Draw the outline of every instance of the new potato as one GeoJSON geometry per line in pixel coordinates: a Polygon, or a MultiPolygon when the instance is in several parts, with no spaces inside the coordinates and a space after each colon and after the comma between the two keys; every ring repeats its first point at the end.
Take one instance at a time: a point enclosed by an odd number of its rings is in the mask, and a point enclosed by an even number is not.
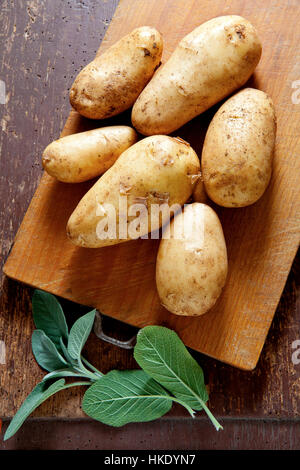
{"type": "Polygon", "coordinates": [[[161,240],[157,257],[156,272],[156,283],[158,292],[162,305],[168,310],[176,315],[191,316],[198,316],[203,314],[213,307],[221,293],[226,281],[228,267],[226,246],[221,225],[217,215],[210,206],[200,203],[194,203],[184,207],[183,213],[177,215],[172,221],[166,238],[161,240]]]}
{"type": "Polygon", "coordinates": [[[255,29],[250,22],[240,16],[230,15],[215,18],[199,26],[182,39],[166,64],[158,70],[154,77],[141,93],[134,105],[132,111],[132,124],[141,133],[145,135],[162,134],[169,134],[225,97],[243,85],[249,78],[260,60],[261,52],[261,44],[255,29]]]}
{"type": "Polygon", "coordinates": [[[194,184],[200,173],[200,165],[198,157],[189,144],[179,139],[166,136],[151,136],[136,143],[122,154],[111,168],[99,179],[78,204],[70,218],[67,225],[67,233],[71,241],[78,246],[94,248],[115,244],[145,235],[156,230],[163,224],[170,220],[168,211],[159,214],[156,219],[151,216],[151,212],[163,205],[168,208],[174,204],[182,206],[192,194],[194,184]],[[116,226],[112,223],[116,219],[116,226]]]}
{"type": "Polygon", "coordinates": [[[117,159],[123,152],[137,141],[137,134],[131,127],[125,126],[110,126],[70,135],[61,138],[49,144],[43,152],[42,161],[44,169],[52,176],[63,182],[72,183],[82,182],[95,177],[103,173],[114,164],[117,159]]]}
{"type": "Polygon", "coordinates": [[[103,54],[98,56],[81,71],[76,78],[70,90],[70,102],[73,108],[85,117],[93,119],[104,119],[118,114],[131,107],[149,80],[160,63],[163,45],[161,35],[155,28],[144,26],[135,29],[112,46],[103,54]]]}
{"type": "Polygon", "coordinates": [[[273,154],[275,142],[276,128],[276,118],[273,104],[271,98],[264,92],[256,89],[246,88],[233,96],[222,105],[215,115],[210,124],[206,135],[202,152],[202,171],[205,189],[209,197],[216,203],[225,207],[243,207],[254,203],[260,198],[266,189],[271,178],[273,154]]]}

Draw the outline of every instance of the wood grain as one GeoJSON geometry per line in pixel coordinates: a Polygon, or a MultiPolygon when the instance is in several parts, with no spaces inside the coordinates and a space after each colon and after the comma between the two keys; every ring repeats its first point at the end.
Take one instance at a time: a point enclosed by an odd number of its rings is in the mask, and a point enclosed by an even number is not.
{"type": "MultiPolygon", "coordinates": [[[[135,426],[114,430],[88,420],[67,423],[66,419],[83,417],[80,405],[84,390],[66,390],[48,400],[33,415],[44,418],[38,423],[30,420],[15,438],[5,444],[0,443],[0,448],[142,448],[158,448],[165,442],[165,448],[210,448],[299,448],[300,388],[300,365],[292,362],[293,342],[300,339],[299,255],[293,265],[257,366],[253,372],[241,371],[196,352],[191,352],[204,369],[206,381],[210,389],[210,408],[222,421],[225,428],[224,433],[216,433],[202,413],[187,427],[185,413],[175,406],[167,421],[159,421],[140,427],[138,440],[135,426]]],[[[82,2],[41,1],[9,2],[2,2],[0,35],[4,45],[0,61],[0,78],[5,80],[9,98],[5,106],[0,105],[1,183],[0,187],[1,213],[0,218],[2,265],[41,175],[40,155],[47,143],[58,136],[69,111],[67,92],[76,72],[93,57],[116,5],[115,0],[82,2]],[[36,15],[35,22],[30,19],[27,8],[36,15]]],[[[34,386],[44,375],[32,356],[30,339],[33,329],[31,310],[32,289],[4,277],[0,297],[0,339],[5,345],[5,364],[0,364],[0,416],[5,419],[11,417],[34,386]]],[[[275,39],[278,35],[277,30],[270,32],[272,26],[283,22],[281,13],[291,7],[296,17],[297,3],[280,1],[273,5],[265,2],[224,1],[212,2],[220,13],[239,13],[250,16],[252,4],[260,8],[266,20],[269,35],[275,39]],[[270,12],[274,23],[269,25],[270,12]]],[[[92,333],[84,354],[101,370],[135,368],[136,364],[131,353],[100,341],[92,333]]],[[[288,76],[286,94],[288,104],[292,93],[291,83],[300,78],[296,63],[298,48],[293,57],[287,55],[284,77],[288,76]]],[[[70,302],[62,301],[70,324],[87,309],[70,302]]],[[[105,328],[110,335],[130,335],[119,322],[105,318],[105,328]]],[[[203,135],[192,134],[194,122],[184,130],[198,152],[201,147],[203,135]]],[[[209,18],[209,5],[201,1],[204,14],[209,18]]],[[[288,48],[284,35],[279,34],[285,54],[288,48]]],[[[287,158],[294,152],[295,147],[285,148],[287,158]]],[[[276,72],[276,66],[272,67],[270,80],[276,72]]],[[[177,12],[179,24],[183,13],[177,12]]],[[[291,21],[289,26],[291,32],[295,23],[291,21]]]]}
{"type": "MultiPolygon", "coordinates": [[[[281,13],[281,21],[274,23],[277,12],[269,3],[268,10],[252,6],[251,11],[236,11],[248,18],[256,27],[262,40],[264,55],[251,84],[269,93],[274,100],[278,118],[278,132],[272,179],[268,189],[259,202],[249,207],[237,210],[216,208],[222,223],[228,248],[229,274],[223,294],[215,307],[206,315],[199,318],[181,318],[170,314],[160,304],[155,285],[155,265],[158,240],[138,240],[116,246],[94,250],[75,247],[66,238],[65,227],[69,216],[91,184],[71,185],[59,183],[45,173],[17,235],[13,249],[3,270],[10,277],[79,303],[96,307],[103,313],[139,327],[149,324],[164,324],[176,330],[187,345],[196,350],[240,368],[250,370],[255,367],[278,303],[299,243],[299,196],[298,192],[299,146],[297,135],[297,122],[300,117],[299,108],[292,103],[287,74],[287,63],[295,59],[294,35],[291,26],[295,20],[292,7],[288,5],[281,13]],[[266,13],[273,27],[266,27],[266,13]],[[278,35],[274,39],[274,29],[278,35]]],[[[227,13],[192,1],[150,1],[146,2],[122,0],[100,48],[99,54],[135,27],[145,24],[153,25],[162,32],[165,44],[164,61],[180,39],[199,24],[214,16],[227,13]],[[139,14],[131,15],[134,8],[139,14]]],[[[199,132],[203,134],[212,115],[212,110],[175,133],[185,139],[188,132],[192,146],[198,138],[199,132]]],[[[71,112],[62,135],[78,132],[85,125],[96,125],[71,112]]],[[[124,113],[123,122],[127,123],[128,113],[124,113]]]]}
{"type": "MultiPolygon", "coordinates": [[[[152,423],[135,423],[119,429],[101,426],[101,424],[96,422],[77,421],[47,422],[40,420],[34,420],[30,423],[25,423],[19,433],[19,440],[15,436],[2,447],[6,450],[43,450],[47,449],[64,450],[79,449],[83,450],[96,449],[103,449],[107,451],[106,455],[111,455],[110,451],[115,449],[127,451],[128,456],[128,450],[148,450],[153,457],[153,450],[190,450],[192,454],[196,450],[286,450],[299,449],[299,422],[289,423],[284,421],[272,420],[237,420],[227,419],[224,424],[226,431],[217,433],[213,427],[208,428],[204,419],[191,420],[193,419],[182,420],[164,418],[152,423]],[[180,440],[176,435],[180,428],[180,440]]],[[[203,461],[203,455],[197,454],[198,461],[203,461]]],[[[97,458],[103,459],[103,453],[97,458]]],[[[214,454],[214,461],[218,455],[214,454]]]]}

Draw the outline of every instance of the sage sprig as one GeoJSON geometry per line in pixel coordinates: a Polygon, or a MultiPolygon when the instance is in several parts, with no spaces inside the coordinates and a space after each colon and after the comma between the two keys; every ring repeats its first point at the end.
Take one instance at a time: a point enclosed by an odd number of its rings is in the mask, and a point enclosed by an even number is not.
{"type": "Polygon", "coordinates": [[[4,438],[6,440],[15,434],[29,415],[48,398],[61,390],[77,386],[87,386],[82,405],[83,411],[92,418],[112,426],[122,426],[131,422],[147,422],[161,417],[171,409],[173,401],[180,404],[194,417],[196,411],[204,409],[217,430],[223,429],[207,407],[208,396],[202,369],[190,354],[175,332],[164,327],[156,326],[145,327],[139,331],[134,352],[134,356],[141,369],[124,371],[113,370],[104,375],[83,357],[82,351],[92,329],[96,311],[92,310],[78,319],[69,331],[63,311],[57,299],[52,295],[40,290],[35,290],[32,303],[34,324],[37,328],[32,334],[32,348],[34,356],[39,365],[48,372],[27,397],[15,415],[7,429],[4,438]],[[65,378],[81,379],[66,384],[65,378]]]}

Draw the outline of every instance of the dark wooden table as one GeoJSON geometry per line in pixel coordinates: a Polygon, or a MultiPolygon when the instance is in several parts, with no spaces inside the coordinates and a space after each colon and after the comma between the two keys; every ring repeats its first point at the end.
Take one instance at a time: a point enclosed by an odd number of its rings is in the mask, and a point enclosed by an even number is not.
{"type": "MultiPolygon", "coordinates": [[[[0,444],[0,449],[224,449],[300,449],[300,352],[294,348],[300,339],[299,274],[299,255],[295,260],[258,365],[254,372],[243,372],[199,354],[192,353],[203,367],[210,390],[210,408],[223,424],[224,431],[217,433],[204,414],[200,414],[194,421],[182,410],[176,407],[166,417],[152,423],[128,425],[117,430],[85,418],[80,408],[82,393],[76,389],[67,390],[53,397],[40,407],[11,440],[0,444]]],[[[0,104],[1,184],[0,188],[1,214],[1,267],[7,257],[15,235],[42,174],[41,152],[48,143],[58,137],[69,112],[68,89],[79,70],[93,58],[117,5],[118,0],[56,0],[46,1],[30,0],[22,2],[3,0],[0,15],[0,31],[2,50],[0,61],[0,79],[6,83],[7,104],[0,104]]],[[[0,413],[5,431],[8,421],[43,374],[33,358],[30,339],[33,329],[31,310],[31,289],[2,276],[0,331],[0,413]]],[[[131,353],[100,341],[92,333],[86,348],[86,356],[104,372],[114,368],[124,369],[137,367],[131,353]]],[[[124,337],[130,334],[130,328],[108,319],[105,323],[107,332],[124,337]]],[[[85,311],[85,307],[62,302],[70,322],[85,311]]]]}

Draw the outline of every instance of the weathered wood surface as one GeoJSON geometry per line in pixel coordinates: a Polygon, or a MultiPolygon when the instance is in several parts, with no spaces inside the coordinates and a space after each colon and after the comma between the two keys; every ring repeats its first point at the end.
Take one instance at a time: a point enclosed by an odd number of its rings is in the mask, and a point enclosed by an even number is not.
{"type": "MultiPolygon", "coordinates": [[[[131,424],[118,429],[100,425],[96,422],[86,422],[86,420],[44,421],[36,419],[24,424],[16,437],[6,443],[5,449],[34,450],[54,449],[59,450],[71,450],[106,449],[105,455],[111,455],[109,451],[117,449],[121,450],[136,449],[149,450],[149,454],[153,456],[155,449],[164,450],[188,450],[192,453],[196,450],[250,450],[257,449],[282,450],[299,449],[299,421],[286,421],[246,419],[227,419],[223,423],[226,427],[224,431],[217,433],[212,426],[208,427],[205,419],[179,419],[172,417],[171,419],[163,418],[152,423],[143,423],[131,424]]],[[[205,455],[198,454],[196,458],[202,462],[205,455]]],[[[97,459],[100,463],[104,456],[100,454],[97,459]]],[[[221,456],[214,454],[214,460],[221,456]]],[[[235,457],[231,455],[226,456],[230,458],[235,457]]]]}
{"type": "MultiPolygon", "coordinates": [[[[4,1],[1,10],[1,43],[5,45],[0,60],[0,79],[5,80],[8,97],[6,106],[0,105],[1,184],[0,188],[1,220],[2,264],[8,253],[18,228],[41,176],[40,154],[49,141],[58,136],[69,111],[67,92],[75,73],[94,56],[117,2],[73,1],[63,3],[58,0],[40,3],[36,0],[21,3],[4,1]]],[[[75,437],[79,430],[83,435],[102,434],[105,438],[101,448],[151,448],[160,448],[163,441],[168,448],[232,448],[234,442],[236,448],[297,448],[299,440],[300,394],[300,365],[292,362],[293,342],[300,339],[299,276],[299,261],[295,260],[257,367],[253,372],[240,371],[199,354],[193,354],[203,367],[211,391],[210,406],[216,416],[234,422],[222,433],[215,434],[209,422],[200,418],[186,427],[184,411],[174,407],[168,421],[160,421],[140,427],[141,439],[137,439],[135,425],[116,430],[86,420],[72,428],[55,421],[55,432],[61,433],[61,444],[53,438],[49,440],[49,448],[97,448],[99,441],[78,441],[75,437]],[[185,430],[183,441],[176,431],[177,426],[185,430]],[[74,436],[73,444],[68,442],[67,435],[74,436]]],[[[33,328],[31,313],[31,289],[3,277],[1,297],[0,340],[5,343],[5,355],[1,345],[0,376],[0,415],[4,418],[12,416],[23,400],[43,374],[31,354],[30,338],[33,328]]],[[[101,342],[92,335],[87,346],[87,357],[104,372],[112,368],[134,368],[135,364],[131,353],[101,342]]],[[[82,392],[71,389],[50,399],[35,412],[35,417],[79,418],[83,416],[80,407],[82,392]]],[[[29,423],[24,432],[1,447],[3,448],[46,448],[47,425],[29,423]],[[32,431],[34,442],[28,438],[32,431]]],[[[85,308],[64,302],[68,317],[72,322],[85,308]]],[[[107,323],[108,332],[119,334],[120,328],[112,321],[107,323]]],[[[228,7],[228,13],[234,12],[233,6],[228,7]]],[[[282,1],[280,5],[283,9],[286,3],[282,1]]],[[[220,2],[225,7],[229,4],[220,2]]]]}

